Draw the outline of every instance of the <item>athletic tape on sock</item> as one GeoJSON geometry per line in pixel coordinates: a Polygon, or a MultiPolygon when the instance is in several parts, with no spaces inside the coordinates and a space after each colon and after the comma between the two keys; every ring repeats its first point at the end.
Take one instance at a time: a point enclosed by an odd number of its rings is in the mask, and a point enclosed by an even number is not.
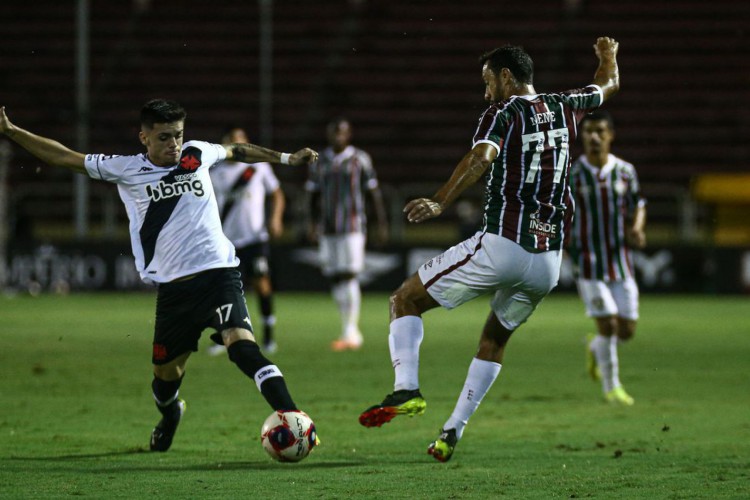
{"type": "Polygon", "coordinates": [[[254,378],[257,387],[259,391],[263,382],[270,378],[275,377],[283,377],[282,373],[276,365],[267,365],[262,368],[255,373],[254,378]]]}

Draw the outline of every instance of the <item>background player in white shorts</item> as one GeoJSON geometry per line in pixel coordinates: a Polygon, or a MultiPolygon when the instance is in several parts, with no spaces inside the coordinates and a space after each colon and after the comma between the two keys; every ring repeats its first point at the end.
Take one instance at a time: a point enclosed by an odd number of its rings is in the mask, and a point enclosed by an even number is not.
{"type": "Polygon", "coordinates": [[[71,150],[58,142],[34,134],[12,124],[6,115],[4,107],[0,107],[0,132],[46,163],[116,184],[129,218],[131,243],[137,269],[143,281],[158,286],[152,358],[154,376],[151,385],[156,405],[162,417],[151,433],[150,450],[160,452],[168,451],[186,406],[178,396],[188,358],[197,348],[201,332],[206,328],[216,329],[213,338],[227,346],[230,360],[253,381],[273,410],[297,411],[279,368],[262,355],[256,343],[243,295],[234,247],[222,232],[218,210],[208,170],[223,159],[251,162],[267,161],[301,166],[317,159],[317,153],[307,147],[293,154],[282,153],[251,144],[234,144],[226,146],[199,141],[183,142],[186,112],[177,102],[154,98],[141,108],[139,140],[146,149],[144,154],[121,156],[117,155],[85,154],[71,150]]]}
{"type": "Polygon", "coordinates": [[[568,183],[569,145],[577,134],[577,123],[585,113],[599,106],[620,89],[616,58],[618,43],[609,38],[599,38],[594,46],[599,65],[592,84],[584,88],[559,93],[538,94],[533,87],[533,61],[521,47],[507,45],[487,53],[480,58],[486,98],[490,105],[480,118],[472,149],[458,164],[449,180],[433,197],[410,201],[404,209],[409,221],[419,223],[439,215],[467,188],[488,172],[483,229],[476,235],[426,263],[390,296],[391,318],[389,344],[395,375],[394,392],[362,413],[358,420],[366,427],[380,426],[400,414],[420,415],[427,405],[418,389],[419,348],[424,335],[421,314],[440,305],[450,309],[482,294],[492,293],[491,310],[482,332],[476,356],[471,363],[465,383],[453,412],[428,450],[435,459],[444,462],[450,459],[468,421],[500,372],[505,346],[514,330],[528,318],[541,300],[557,284],[563,242],[573,207],[568,183]]]}
{"type": "Polygon", "coordinates": [[[580,125],[584,154],[571,165],[571,189],[575,196],[576,210],[571,237],[567,248],[576,269],[579,294],[585,304],[587,315],[595,320],[598,334],[590,336],[587,348],[587,370],[592,378],[601,380],[606,401],[629,406],[635,402],[623,387],[619,379],[618,342],[633,338],[638,318],[638,289],[633,272],[631,248],[642,249],[645,245],[646,202],[642,196],[635,167],[610,153],[611,145],[615,134],[612,116],[604,110],[598,110],[584,117],[580,125]]]}
{"type": "Polygon", "coordinates": [[[329,146],[321,154],[317,163],[310,166],[306,189],[309,194],[309,227],[310,239],[319,241],[320,258],[323,274],[332,282],[332,294],[340,313],[342,327],[339,338],[330,345],[334,351],[355,350],[363,344],[363,338],[359,328],[361,293],[358,277],[364,267],[367,226],[365,192],[371,195],[377,222],[377,243],[385,243],[388,236],[388,228],[384,203],[370,155],[351,144],[352,130],[350,122],[344,118],[336,118],[329,123],[326,130],[329,146]]]}
{"type": "MultiPolygon", "coordinates": [[[[223,161],[210,171],[222,223],[223,232],[236,248],[242,274],[246,284],[254,290],[258,299],[263,329],[262,349],[268,353],[274,353],[277,348],[273,333],[275,322],[273,303],[273,290],[270,273],[270,253],[269,238],[279,238],[283,232],[283,216],[286,204],[284,192],[270,164],[266,162],[252,164],[232,161],[223,161]],[[266,220],[266,198],[270,198],[270,214],[266,220]]],[[[221,140],[224,145],[249,143],[245,129],[235,127],[229,130],[221,140]]],[[[216,344],[209,348],[209,352],[215,355],[224,352],[224,346],[216,344]]]]}

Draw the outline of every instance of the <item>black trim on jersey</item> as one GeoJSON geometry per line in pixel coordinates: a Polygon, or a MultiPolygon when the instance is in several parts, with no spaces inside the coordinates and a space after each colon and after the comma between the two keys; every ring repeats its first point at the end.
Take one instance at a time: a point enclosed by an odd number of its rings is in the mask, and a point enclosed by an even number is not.
{"type": "MultiPolygon", "coordinates": [[[[181,198],[182,194],[160,199],[150,203],[139,233],[144,257],[144,268],[147,268],[154,256],[157,239],[161,231],[170,218],[177,204],[181,198]]],[[[160,182],[171,184],[175,181],[175,176],[189,174],[195,171],[201,164],[202,151],[198,148],[190,146],[183,151],[180,158],[179,166],[160,179],[160,182]]]]}
{"type": "Polygon", "coordinates": [[[220,215],[221,222],[224,222],[229,213],[235,205],[238,197],[243,189],[247,186],[257,170],[258,169],[251,165],[245,169],[232,186],[229,192],[229,195],[220,215]]]}

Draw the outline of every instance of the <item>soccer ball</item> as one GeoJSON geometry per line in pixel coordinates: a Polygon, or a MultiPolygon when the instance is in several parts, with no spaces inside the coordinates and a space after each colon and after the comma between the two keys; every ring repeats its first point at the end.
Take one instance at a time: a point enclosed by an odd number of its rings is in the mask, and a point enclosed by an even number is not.
{"type": "Polygon", "coordinates": [[[301,411],[274,411],[265,421],[261,430],[261,442],[264,449],[273,459],[284,462],[298,462],[306,457],[317,443],[317,437],[315,425],[311,418],[305,413],[301,411]]]}

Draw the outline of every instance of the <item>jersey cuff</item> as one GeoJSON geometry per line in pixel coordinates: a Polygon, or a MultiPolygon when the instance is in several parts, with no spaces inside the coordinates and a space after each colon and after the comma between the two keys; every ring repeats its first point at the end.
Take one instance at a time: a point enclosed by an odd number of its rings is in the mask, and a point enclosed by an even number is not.
{"type": "Polygon", "coordinates": [[[599,106],[602,106],[604,103],[603,91],[602,91],[601,87],[595,84],[590,84],[589,87],[594,87],[600,98],[599,106]]]}
{"type": "Polygon", "coordinates": [[[496,149],[498,156],[501,153],[500,148],[495,142],[488,140],[479,140],[474,143],[473,147],[476,147],[476,145],[481,144],[488,144],[492,146],[496,149]]]}

